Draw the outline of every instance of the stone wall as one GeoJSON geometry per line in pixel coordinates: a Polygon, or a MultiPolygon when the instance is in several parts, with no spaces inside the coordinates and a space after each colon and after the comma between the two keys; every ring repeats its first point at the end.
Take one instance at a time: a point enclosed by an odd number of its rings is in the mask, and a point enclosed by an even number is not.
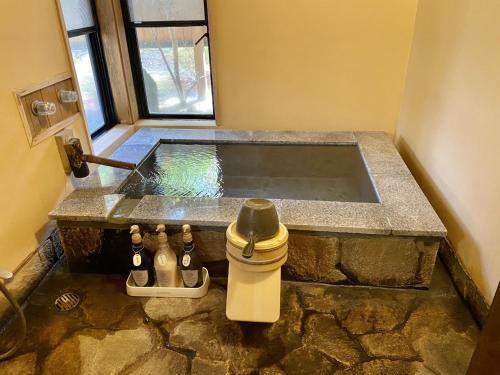
{"type": "MultiPolygon", "coordinates": [[[[439,238],[355,235],[298,231],[290,231],[288,261],[283,267],[283,277],[290,280],[309,281],[331,284],[344,284],[367,285],[390,287],[412,287],[425,288],[429,286],[440,242],[439,238]]],[[[61,238],[70,267],[75,272],[124,273],[128,272],[131,254],[130,243],[130,236],[127,228],[107,228],[72,225],[60,223],[61,238]]],[[[204,263],[212,275],[223,276],[227,274],[227,263],[225,253],[225,231],[221,228],[193,228],[193,236],[204,263]]],[[[180,228],[173,228],[168,232],[171,246],[178,254],[182,248],[182,239],[180,228]]],[[[152,252],[157,248],[156,237],[153,227],[144,227],[144,239],[146,247],[152,252]]]]}
{"type": "MultiPolygon", "coordinates": [[[[55,228],[51,233],[40,245],[21,265],[15,272],[13,278],[4,283],[7,288],[19,304],[22,305],[41,281],[56,263],[63,256],[63,249],[61,243],[59,231],[55,228]]],[[[13,316],[14,311],[7,299],[0,295],[0,328],[13,316]]]]}

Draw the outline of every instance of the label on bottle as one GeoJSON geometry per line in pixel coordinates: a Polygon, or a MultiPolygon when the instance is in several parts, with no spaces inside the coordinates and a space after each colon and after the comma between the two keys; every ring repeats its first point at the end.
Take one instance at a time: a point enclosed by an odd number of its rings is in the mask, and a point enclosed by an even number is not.
{"type": "Polygon", "coordinates": [[[185,286],[190,287],[195,287],[198,282],[198,270],[182,270],[182,276],[185,286]]]}
{"type": "Polygon", "coordinates": [[[146,270],[134,270],[136,271],[132,271],[132,275],[135,282],[138,287],[143,287],[147,285],[148,281],[148,271],[146,270]]]}
{"type": "Polygon", "coordinates": [[[188,254],[184,254],[182,260],[182,264],[184,267],[188,267],[190,265],[191,259],[190,255],[188,254]]]}
{"type": "Polygon", "coordinates": [[[158,256],[157,261],[158,259],[158,263],[160,266],[164,266],[167,265],[168,261],[167,262],[167,257],[163,254],[162,254],[158,256]]]}
{"type": "Polygon", "coordinates": [[[133,258],[133,262],[134,266],[138,267],[139,266],[141,265],[142,261],[141,255],[139,254],[134,254],[133,258]]]}
{"type": "Polygon", "coordinates": [[[157,283],[159,287],[174,287],[175,283],[172,279],[172,274],[167,271],[161,271],[157,270],[156,273],[156,277],[157,283]]]}

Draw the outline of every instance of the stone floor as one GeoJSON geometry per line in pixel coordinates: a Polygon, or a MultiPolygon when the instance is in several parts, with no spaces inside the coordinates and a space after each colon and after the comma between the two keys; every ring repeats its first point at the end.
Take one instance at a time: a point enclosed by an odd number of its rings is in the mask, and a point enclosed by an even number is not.
{"type": "MultiPolygon", "coordinates": [[[[283,282],[281,319],[275,324],[232,323],[225,318],[225,280],[213,280],[208,295],[200,300],[131,298],[124,293],[124,277],[71,274],[62,266],[58,266],[34,293],[26,304],[28,338],[16,358],[0,364],[0,374],[211,374],[433,374],[465,374],[479,331],[470,314],[456,293],[442,265],[438,264],[430,290],[396,290],[362,287],[333,286],[290,282],[283,282]],[[58,312],[53,306],[53,300],[66,289],[76,291],[84,298],[78,308],[66,313],[58,312]]],[[[18,328],[11,324],[0,335],[0,347],[10,345],[18,328]]]]}

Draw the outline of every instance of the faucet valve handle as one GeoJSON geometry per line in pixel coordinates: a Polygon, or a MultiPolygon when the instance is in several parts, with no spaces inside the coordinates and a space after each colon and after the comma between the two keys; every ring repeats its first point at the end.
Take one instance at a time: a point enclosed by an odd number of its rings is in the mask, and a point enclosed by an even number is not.
{"type": "Polygon", "coordinates": [[[32,113],[36,116],[46,116],[53,115],[56,113],[57,109],[56,105],[53,103],[44,101],[37,100],[33,101],[31,105],[32,113]]]}
{"type": "Polygon", "coordinates": [[[70,165],[75,177],[80,178],[86,177],[89,175],[90,171],[87,163],[92,163],[130,170],[135,170],[138,166],[134,163],[124,162],[100,157],[88,154],[84,154],[80,140],[76,138],[71,138],[66,142],[64,146],[68,159],[70,165]]]}

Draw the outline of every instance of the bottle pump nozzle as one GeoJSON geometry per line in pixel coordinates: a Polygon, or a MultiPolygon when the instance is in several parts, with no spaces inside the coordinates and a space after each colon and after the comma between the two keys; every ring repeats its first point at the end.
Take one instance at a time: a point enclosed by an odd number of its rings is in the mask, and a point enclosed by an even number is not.
{"type": "Polygon", "coordinates": [[[167,240],[166,228],[164,224],[161,224],[157,225],[156,231],[158,234],[158,238],[159,242],[166,242],[167,240]]]}
{"type": "Polygon", "coordinates": [[[138,225],[132,225],[130,229],[130,234],[132,234],[132,243],[135,244],[140,244],[142,241],[142,237],[140,233],[140,229],[138,225]]]}
{"type": "Polygon", "coordinates": [[[182,226],[183,238],[183,242],[185,243],[189,243],[193,241],[191,230],[191,226],[189,224],[185,224],[182,226]]]}

